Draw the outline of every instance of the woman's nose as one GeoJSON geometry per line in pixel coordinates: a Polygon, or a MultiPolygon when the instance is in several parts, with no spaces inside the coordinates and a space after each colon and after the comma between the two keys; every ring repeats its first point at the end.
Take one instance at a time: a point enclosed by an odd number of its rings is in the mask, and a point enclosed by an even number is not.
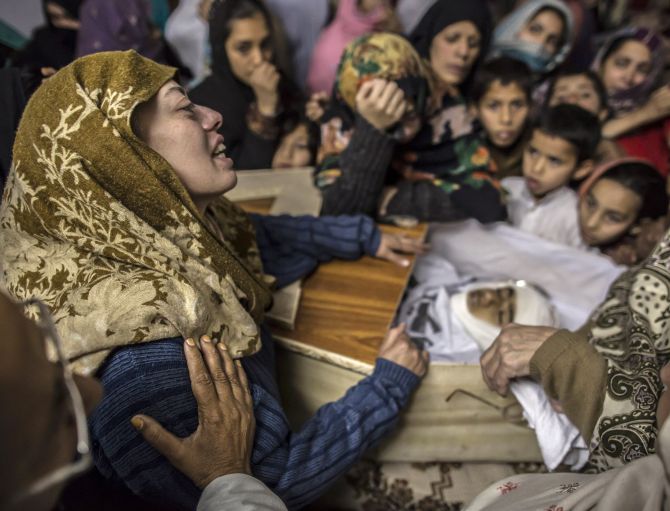
{"type": "Polygon", "coordinates": [[[469,54],[469,46],[467,42],[468,41],[462,40],[464,41],[459,42],[456,47],[456,55],[460,58],[466,61],[469,54]]]}
{"type": "Polygon", "coordinates": [[[201,110],[202,118],[202,122],[203,128],[207,131],[211,131],[213,130],[218,131],[222,124],[222,116],[219,112],[204,106],[197,106],[201,110]]]}
{"type": "Polygon", "coordinates": [[[251,53],[251,57],[253,65],[256,66],[262,63],[264,59],[263,56],[262,52],[260,48],[255,48],[251,53]]]}

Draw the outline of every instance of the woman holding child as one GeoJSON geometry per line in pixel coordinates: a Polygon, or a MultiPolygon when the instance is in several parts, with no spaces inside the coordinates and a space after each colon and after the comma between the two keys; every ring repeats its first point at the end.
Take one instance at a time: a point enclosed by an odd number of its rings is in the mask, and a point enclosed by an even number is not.
{"type": "Polygon", "coordinates": [[[490,156],[475,131],[461,92],[487,48],[491,21],[487,6],[481,1],[458,3],[440,0],[429,9],[409,37],[416,51],[403,39],[389,34],[380,34],[360,39],[349,46],[342,59],[334,96],[339,104],[322,128],[322,143],[315,181],[322,190],[325,213],[362,212],[393,218],[408,216],[421,220],[446,221],[469,217],[488,222],[504,219],[505,214],[496,180],[492,177],[490,156]],[[347,111],[348,122],[337,111],[347,111]]]}
{"type": "Polygon", "coordinates": [[[303,506],[318,496],[329,482],[346,471],[361,454],[390,430],[426,368],[427,357],[411,345],[400,329],[391,330],[373,372],[338,401],[325,406],[298,431],[292,432],[283,412],[274,375],[273,342],[262,318],[271,300],[268,272],[285,284],[335,256],[355,258],[364,253],[383,255],[390,245],[370,220],[360,216],[331,218],[249,217],[221,196],[237,182],[220,134],[221,116],[212,110],[193,104],[174,80],[175,71],[129,51],[100,53],[77,60],[44,83],[33,96],[19,126],[14,149],[14,163],[0,212],[0,263],[3,285],[17,300],[35,296],[48,303],[65,344],[64,351],[73,368],[87,374],[97,374],[105,388],[105,396],[89,422],[97,468],[107,478],[123,483],[138,495],[165,508],[195,509],[200,490],[143,441],[129,420],[138,413],[154,417],[176,436],[189,436],[198,426],[198,410],[191,390],[183,349],[184,339],[199,339],[204,343],[220,340],[246,371],[253,394],[256,432],[251,469],[291,507],[303,506]],[[317,243],[304,243],[305,232],[317,243]]]}

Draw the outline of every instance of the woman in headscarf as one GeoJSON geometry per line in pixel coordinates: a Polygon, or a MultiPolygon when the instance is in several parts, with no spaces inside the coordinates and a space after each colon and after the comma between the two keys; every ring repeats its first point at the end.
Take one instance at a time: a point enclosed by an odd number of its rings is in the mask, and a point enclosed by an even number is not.
{"type": "Polygon", "coordinates": [[[151,2],[147,0],[115,0],[111,2],[107,0],[87,0],[82,6],[80,15],[81,25],[78,35],[76,53],[77,57],[103,51],[134,50],[146,57],[162,63],[175,63],[172,55],[164,43],[160,30],[154,24],[151,17],[151,2]]]}
{"type": "Polygon", "coordinates": [[[63,67],[74,60],[78,31],[80,27],[79,16],[79,11],[81,0],[44,0],[42,2],[46,25],[35,30],[28,44],[18,52],[17,56],[12,61],[12,65],[18,67],[38,68],[49,67],[56,69],[63,67]]]}
{"type": "Polygon", "coordinates": [[[212,54],[212,74],[190,92],[193,100],[222,114],[224,120],[219,132],[224,135],[229,154],[235,160],[237,169],[251,169],[270,168],[273,156],[278,143],[282,113],[298,108],[300,95],[297,89],[275,64],[275,52],[271,17],[263,3],[258,0],[227,0],[214,3],[210,12],[209,37],[212,54]]]}
{"type": "Polygon", "coordinates": [[[438,0],[426,13],[408,38],[430,68],[433,88],[429,109],[425,113],[425,122],[416,137],[407,144],[398,148],[393,164],[393,169],[402,176],[402,182],[398,184],[396,193],[386,200],[386,213],[390,215],[411,215],[423,220],[448,221],[459,218],[471,217],[485,223],[502,220],[506,217],[498,183],[494,176],[495,165],[484,143],[476,132],[473,119],[468,110],[465,95],[475,72],[488,50],[491,28],[491,17],[486,1],[451,2],[447,0],[438,0]]]}
{"type": "Polygon", "coordinates": [[[222,117],[214,111],[192,104],[174,79],[175,69],[160,65],[131,52],[103,52],[76,61],[46,81],[32,97],[19,126],[14,149],[14,162],[0,212],[0,251],[1,285],[16,298],[39,297],[49,305],[64,343],[65,355],[75,370],[101,377],[106,395],[90,421],[96,466],[105,477],[121,481],[137,494],[166,508],[195,509],[200,490],[139,438],[129,419],[139,413],[154,417],[172,433],[184,438],[194,431],[199,420],[183,353],[183,339],[206,337],[203,342],[219,339],[234,358],[241,358],[252,388],[257,428],[252,471],[292,507],[307,504],[390,429],[425,369],[426,358],[396,329],[389,337],[390,352],[384,348],[372,374],[355,386],[340,400],[324,407],[298,431],[292,433],[283,412],[274,375],[273,342],[262,322],[271,297],[266,271],[287,284],[335,256],[355,258],[364,253],[380,255],[388,241],[368,218],[258,217],[251,218],[220,195],[234,186],[236,179],[221,136],[217,132],[222,117]]]}
{"type": "Polygon", "coordinates": [[[427,12],[411,38],[416,44],[418,54],[403,38],[390,34],[377,34],[359,39],[349,46],[342,58],[334,93],[335,113],[326,117],[322,127],[322,141],[315,183],[321,188],[324,200],[322,213],[364,212],[397,221],[409,216],[421,220],[447,221],[471,216],[485,222],[503,219],[505,214],[496,182],[489,173],[490,161],[488,152],[476,135],[459,87],[469,76],[478,59],[480,44],[486,44],[488,12],[484,3],[456,4],[440,0],[427,12]],[[450,40],[444,39],[443,30],[456,30],[450,40]],[[429,60],[432,72],[421,56],[429,60]]]}
{"type": "Polygon", "coordinates": [[[573,25],[572,14],[567,5],[560,0],[529,0],[512,12],[497,25],[494,32],[491,56],[498,56],[502,55],[518,59],[526,63],[539,78],[544,78],[565,60],[570,52],[573,40],[573,25]]]}
{"type": "Polygon", "coordinates": [[[610,118],[603,126],[603,136],[614,140],[628,155],[649,160],[656,166],[663,176],[667,176],[670,171],[670,86],[666,85],[661,86],[660,80],[665,64],[663,41],[657,34],[645,28],[629,27],[616,32],[602,47],[594,60],[592,68],[601,78],[606,91],[610,118]]]}
{"type": "Polygon", "coordinates": [[[326,93],[331,91],[336,78],[338,65],[342,54],[348,44],[354,40],[371,32],[377,31],[400,32],[400,26],[394,12],[396,0],[340,0],[337,5],[337,10],[333,19],[328,26],[323,29],[312,51],[307,82],[310,93],[326,93]]]}

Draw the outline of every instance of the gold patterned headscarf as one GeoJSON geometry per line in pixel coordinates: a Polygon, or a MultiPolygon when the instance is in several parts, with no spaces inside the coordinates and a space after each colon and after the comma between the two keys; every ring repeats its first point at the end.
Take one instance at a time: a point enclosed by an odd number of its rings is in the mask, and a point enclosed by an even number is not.
{"type": "Polygon", "coordinates": [[[250,355],[260,348],[258,325],[272,297],[264,283],[254,233],[246,215],[223,197],[210,207],[221,232],[210,231],[187,192],[167,162],[135,136],[129,123],[135,106],[150,99],[175,74],[175,69],[154,63],[132,51],[100,53],[79,59],[46,81],[31,98],[20,123],[14,147],[13,163],[0,210],[0,284],[19,300],[38,296],[50,306],[73,368],[89,374],[97,369],[112,348],[177,336],[210,335],[222,339],[236,357],[250,355]]]}

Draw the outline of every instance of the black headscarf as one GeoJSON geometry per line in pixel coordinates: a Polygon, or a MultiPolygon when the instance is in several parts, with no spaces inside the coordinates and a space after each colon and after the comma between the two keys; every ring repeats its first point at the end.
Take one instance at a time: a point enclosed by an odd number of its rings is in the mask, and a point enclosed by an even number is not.
{"type": "Polygon", "coordinates": [[[18,126],[21,115],[26,104],[26,99],[21,78],[20,70],[13,68],[0,69],[0,112],[3,112],[0,116],[0,196],[1,196],[11,164],[12,158],[12,149],[16,130],[18,126]]]}
{"type": "Polygon", "coordinates": [[[53,3],[63,7],[72,18],[79,19],[79,7],[83,0],[42,0],[43,8],[46,24],[34,31],[30,41],[19,53],[14,62],[15,67],[51,67],[58,69],[65,66],[74,60],[77,38],[77,30],[57,28],[52,22],[46,8],[46,3],[53,3]]]}
{"type": "MultiPolygon", "coordinates": [[[[261,0],[218,0],[212,5],[209,22],[209,38],[211,49],[211,61],[212,74],[188,94],[194,102],[216,110],[223,115],[223,124],[220,131],[224,136],[226,145],[229,149],[228,153],[236,163],[236,168],[268,168],[271,163],[272,154],[267,161],[240,159],[235,150],[247,133],[246,117],[250,104],[256,99],[252,88],[238,79],[234,74],[230,65],[225,47],[226,41],[230,35],[230,27],[233,13],[237,11],[241,3],[249,4],[255,12],[259,12],[263,15],[271,37],[274,38],[271,15],[261,0]]],[[[282,74],[279,86],[280,104],[284,111],[299,109],[300,96],[297,88],[282,74]]]]}
{"type": "Polygon", "coordinates": [[[477,61],[473,66],[468,77],[461,86],[461,90],[469,82],[469,78],[473,76],[477,63],[482,61],[488,51],[493,27],[492,20],[489,8],[485,0],[437,0],[433,6],[428,10],[409,36],[410,41],[422,57],[428,59],[432,42],[435,36],[451,24],[463,21],[471,21],[480,32],[481,40],[480,52],[477,61]]]}

